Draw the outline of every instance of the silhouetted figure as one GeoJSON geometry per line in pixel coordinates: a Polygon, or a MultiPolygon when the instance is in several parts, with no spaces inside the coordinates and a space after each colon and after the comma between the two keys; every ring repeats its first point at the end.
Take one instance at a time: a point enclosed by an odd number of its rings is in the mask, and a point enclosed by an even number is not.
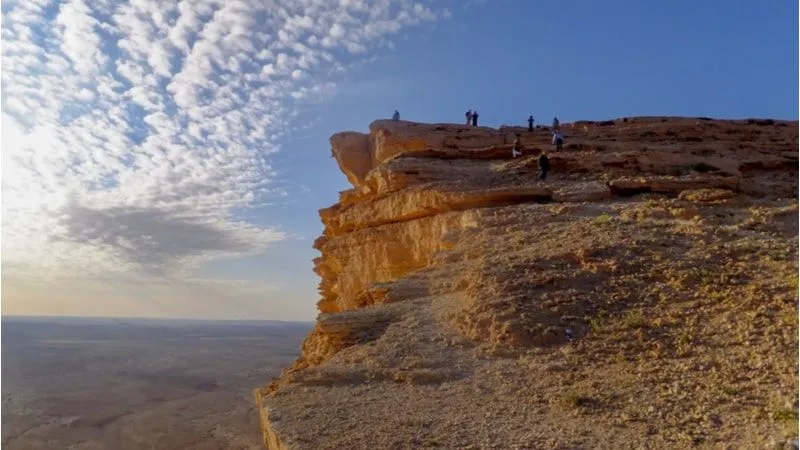
{"type": "Polygon", "coordinates": [[[512,151],[512,157],[515,158],[519,156],[522,156],[522,146],[519,133],[518,135],[517,133],[513,146],[512,151]]]}
{"type": "Polygon", "coordinates": [[[536,180],[539,181],[545,181],[548,173],[550,169],[549,160],[547,156],[543,150],[537,159],[539,170],[536,180]]]}
{"type": "Polygon", "coordinates": [[[473,111],[472,116],[472,126],[478,126],[478,113],[477,111],[473,111]]]}
{"type": "Polygon", "coordinates": [[[465,114],[466,120],[466,125],[468,126],[471,124],[473,115],[472,110],[468,110],[465,114]]]}
{"type": "Polygon", "coordinates": [[[563,142],[563,135],[559,132],[561,131],[555,131],[553,135],[553,143],[556,147],[556,151],[560,152],[562,150],[563,142]]]}
{"type": "Polygon", "coordinates": [[[393,121],[399,121],[400,119],[400,115],[398,111],[396,110],[395,110],[393,115],[392,118],[393,121]]]}
{"type": "Polygon", "coordinates": [[[528,117],[528,130],[529,132],[533,132],[534,130],[533,125],[534,127],[534,119],[532,115],[528,117]]]}
{"type": "Polygon", "coordinates": [[[555,131],[559,129],[560,122],[559,121],[556,117],[553,118],[552,127],[554,131],[555,131]]]}

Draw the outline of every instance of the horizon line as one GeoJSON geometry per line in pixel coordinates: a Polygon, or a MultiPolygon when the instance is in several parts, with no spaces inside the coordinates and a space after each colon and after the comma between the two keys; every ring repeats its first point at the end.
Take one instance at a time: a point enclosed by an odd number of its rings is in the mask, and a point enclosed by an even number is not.
{"type": "Polygon", "coordinates": [[[296,323],[314,323],[317,319],[309,320],[264,319],[248,318],[197,318],[175,317],[158,317],[136,316],[94,316],[72,315],[50,315],[42,314],[38,315],[22,314],[3,314],[0,314],[0,320],[9,319],[89,319],[112,320],[128,320],[175,321],[236,322],[273,322],[296,323]]]}

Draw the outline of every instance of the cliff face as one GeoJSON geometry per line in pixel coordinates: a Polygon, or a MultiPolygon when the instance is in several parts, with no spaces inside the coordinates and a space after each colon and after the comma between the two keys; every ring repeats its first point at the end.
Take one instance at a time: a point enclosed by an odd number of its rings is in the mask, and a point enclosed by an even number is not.
{"type": "Polygon", "coordinates": [[[798,122],[644,118],[565,124],[566,144],[563,153],[550,152],[550,131],[382,121],[372,123],[369,134],[346,132],[331,137],[332,154],[354,188],[340,193],[340,202],[319,212],[326,229],[314,245],[321,253],[314,267],[321,279],[318,323],[303,343],[300,358],[268,387],[256,392],[268,449],[446,447],[500,448],[565,447],[619,448],[634,445],[679,447],[724,442],[754,445],[792,437],[775,416],[797,417],[797,369],[796,281],[798,146],[798,122]],[[539,149],[547,149],[552,169],[546,182],[535,182],[539,149]],[[510,158],[514,133],[521,133],[523,157],[510,158]],[[748,404],[726,398],[745,392],[748,404]],[[694,370],[708,376],[687,377],[694,370]]]}

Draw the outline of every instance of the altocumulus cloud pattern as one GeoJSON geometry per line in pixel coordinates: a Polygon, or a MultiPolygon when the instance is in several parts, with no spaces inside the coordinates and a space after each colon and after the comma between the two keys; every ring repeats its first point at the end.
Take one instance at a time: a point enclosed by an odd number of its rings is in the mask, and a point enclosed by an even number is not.
{"type": "Polygon", "coordinates": [[[63,1],[23,0],[3,2],[2,53],[3,272],[15,274],[46,273],[50,276],[134,274],[180,276],[208,259],[257,254],[272,242],[287,238],[285,233],[235,219],[235,211],[256,205],[276,192],[272,184],[277,174],[268,161],[301,101],[326,96],[337,89],[331,78],[378,48],[392,47],[391,38],[404,28],[449,17],[451,12],[441,4],[400,0],[299,0],[295,1],[201,0],[63,1]]]}

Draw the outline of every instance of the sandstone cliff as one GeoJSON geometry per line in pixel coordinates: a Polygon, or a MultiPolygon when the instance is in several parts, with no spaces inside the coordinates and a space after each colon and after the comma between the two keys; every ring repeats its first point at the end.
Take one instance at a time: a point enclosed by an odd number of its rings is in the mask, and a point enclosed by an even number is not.
{"type": "Polygon", "coordinates": [[[550,154],[552,173],[546,182],[535,182],[539,149],[550,150],[550,131],[384,121],[371,123],[369,134],[346,132],[331,137],[332,154],[354,188],[340,193],[340,202],[319,212],[326,229],[314,246],[321,252],[314,269],[321,278],[318,324],[303,342],[301,357],[268,386],[255,392],[268,449],[377,448],[608,448],[755,447],[796,437],[797,407],[797,241],[798,123],[781,121],[640,117],[565,125],[566,151],[550,154]],[[523,158],[510,158],[514,133],[522,133],[523,158]]]}

